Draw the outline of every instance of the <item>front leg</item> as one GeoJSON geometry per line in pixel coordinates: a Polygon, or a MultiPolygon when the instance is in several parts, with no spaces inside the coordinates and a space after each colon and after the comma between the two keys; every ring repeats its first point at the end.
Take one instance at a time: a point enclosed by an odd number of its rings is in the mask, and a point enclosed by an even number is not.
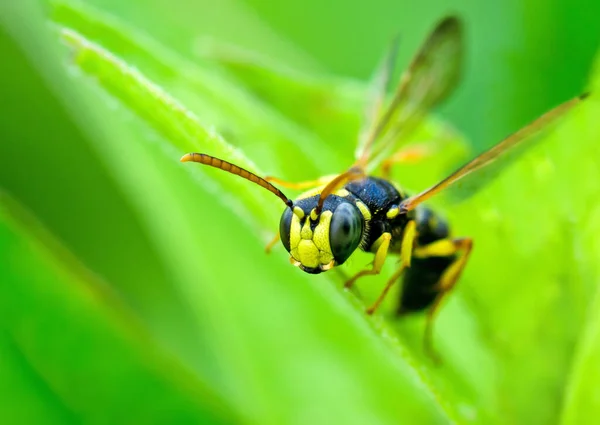
{"type": "Polygon", "coordinates": [[[377,310],[391,288],[399,279],[406,268],[410,267],[414,242],[416,235],[416,224],[414,220],[412,220],[407,223],[403,233],[401,249],[401,253],[400,268],[388,281],[386,285],[373,305],[366,310],[367,314],[371,315],[377,310]]]}
{"type": "Polygon", "coordinates": [[[344,287],[347,289],[351,288],[357,279],[363,276],[370,275],[374,275],[379,274],[384,264],[387,257],[388,252],[391,239],[391,235],[389,232],[385,232],[379,237],[375,243],[379,245],[377,250],[375,256],[373,263],[373,267],[369,270],[363,270],[358,273],[345,283],[344,287]]]}
{"type": "Polygon", "coordinates": [[[265,247],[265,252],[269,255],[272,249],[277,243],[280,239],[280,235],[278,231],[277,233],[274,237],[265,247]]]}

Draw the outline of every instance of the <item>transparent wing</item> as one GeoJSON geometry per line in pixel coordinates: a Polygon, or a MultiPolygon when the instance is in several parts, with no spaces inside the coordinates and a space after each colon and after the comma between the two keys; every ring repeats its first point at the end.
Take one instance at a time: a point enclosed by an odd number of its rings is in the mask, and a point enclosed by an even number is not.
{"type": "Polygon", "coordinates": [[[395,152],[407,141],[410,134],[418,125],[428,111],[446,98],[459,80],[463,55],[462,24],[456,17],[447,17],[438,24],[422,46],[402,77],[389,105],[382,114],[378,114],[378,119],[373,120],[369,130],[363,133],[357,152],[357,165],[371,172],[381,161],[395,152]]]}
{"type": "Polygon", "coordinates": [[[391,79],[394,72],[398,48],[398,38],[395,38],[382,62],[377,69],[372,79],[367,96],[367,100],[363,117],[363,121],[355,154],[356,158],[360,158],[370,140],[373,131],[381,115],[385,102],[388,90],[389,92],[391,79]]]}
{"type": "MultiPolygon", "coordinates": [[[[534,135],[544,128],[550,125],[569,111],[587,97],[587,94],[567,101],[547,112],[525,127],[505,139],[499,143],[475,158],[443,180],[433,186],[418,194],[408,198],[401,203],[400,208],[404,211],[409,211],[414,209],[418,205],[435,195],[451,187],[460,180],[468,176],[477,181],[480,176],[482,171],[492,164],[497,163],[499,159],[506,158],[508,154],[518,149],[522,152],[531,145],[534,135]]],[[[481,179],[483,182],[487,179],[481,179]]]]}

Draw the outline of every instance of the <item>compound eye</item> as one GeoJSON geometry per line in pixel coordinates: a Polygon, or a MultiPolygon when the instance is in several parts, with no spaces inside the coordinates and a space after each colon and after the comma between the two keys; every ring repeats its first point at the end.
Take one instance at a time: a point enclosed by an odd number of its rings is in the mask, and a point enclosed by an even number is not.
{"type": "Polygon", "coordinates": [[[290,234],[292,217],[293,213],[291,208],[286,208],[281,218],[280,223],[279,231],[281,240],[284,246],[289,253],[290,251],[290,234]]]}
{"type": "Polygon", "coordinates": [[[332,253],[337,264],[342,264],[356,249],[360,243],[363,231],[364,220],[362,215],[356,206],[348,202],[343,202],[337,207],[333,213],[330,226],[330,232],[329,236],[332,253]]]}

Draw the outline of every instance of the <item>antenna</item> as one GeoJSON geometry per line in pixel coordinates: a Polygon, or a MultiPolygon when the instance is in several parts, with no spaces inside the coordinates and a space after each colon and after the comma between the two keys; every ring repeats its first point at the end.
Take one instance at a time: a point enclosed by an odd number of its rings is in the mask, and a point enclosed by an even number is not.
{"type": "Polygon", "coordinates": [[[288,207],[293,208],[293,201],[285,196],[280,190],[273,185],[257,175],[231,163],[209,155],[201,153],[187,153],[179,160],[182,162],[195,162],[199,163],[223,170],[248,180],[266,189],[280,198],[288,207]]]}
{"type": "Polygon", "coordinates": [[[319,214],[321,213],[326,198],[338,189],[349,182],[363,178],[365,176],[364,171],[359,166],[354,166],[345,172],[339,175],[328,183],[321,192],[319,200],[316,209],[316,213],[319,214]]]}

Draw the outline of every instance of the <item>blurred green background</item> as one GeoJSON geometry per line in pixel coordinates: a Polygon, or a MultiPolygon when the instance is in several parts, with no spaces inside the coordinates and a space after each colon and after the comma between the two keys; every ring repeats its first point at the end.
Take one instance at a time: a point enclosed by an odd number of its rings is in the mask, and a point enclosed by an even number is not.
{"type": "MultiPolygon", "coordinates": [[[[579,0],[478,2],[473,1],[371,2],[180,1],[44,0],[0,4],[2,122],[0,150],[0,415],[3,423],[409,424],[594,424],[600,410],[596,384],[600,376],[599,256],[600,206],[600,103],[596,94],[600,76],[593,71],[600,40],[599,2],[579,0]],[[399,320],[391,314],[398,294],[391,295],[380,315],[369,319],[362,313],[395,266],[389,262],[382,276],[360,282],[362,298],[340,290],[344,276],[335,272],[310,277],[289,266],[283,247],[266,257],[262,249],[277,228],[281,204],[267,193],[223,173],[177,162],[183,152],[205,151],[261,173],[299,180],[343,170],[351,162],[367,81],[393,34],[401,37],[400,65],[405,64],[436,21],[450,12],[462,16],[466,29],[466,68],[460,89],[414,137],[437,142],[440,148],[428,161],[404,167],[393,177],[413,191],[433,183],[458,164],[560,102],[591,88],[592,97],[484,190],[458,206],[442,199],[433,203],[450,219],[456,234],[475,237],[474,257],[436,324],[435,343],[444,361],[436,366],[421,350],[423,316],[399,320]]],[[[359,253],[343,270],[346,275],[372,261],[359,253]]]]}
{"type": "Polygon", "coordinates": [[[470,141],[480,147],[487,146],[537,116],[543,111],[580,91],[585,84],[600,40],[600,25],[596,17],[600,6],[594,0],[554,1],[531,0],[523,1],[482,2],[459,0],[426,0],[418,3],[408,1],[376,0],[368,2],[312,1],[286,3],[267,0],[222,1],[217,8],[211,1],[184,1],[180,7],[170,1],[153,1],[152,6],[141,10],[136,2],[120,2],[109,0],[94,0],[90,2],[121,17],[188,58],[197,49],[202,37],[210,36],[265,54],[290,67],[302,71],[331,73],[365,80],[370,76],[392,37],[399,34],[401,39],[400,61],[405,63],[436,21],[448,13],[457,13],[464,19],[467,27],[467,60],[464,82],[445,108],[448,118],[469,136],[470,141]]]}

